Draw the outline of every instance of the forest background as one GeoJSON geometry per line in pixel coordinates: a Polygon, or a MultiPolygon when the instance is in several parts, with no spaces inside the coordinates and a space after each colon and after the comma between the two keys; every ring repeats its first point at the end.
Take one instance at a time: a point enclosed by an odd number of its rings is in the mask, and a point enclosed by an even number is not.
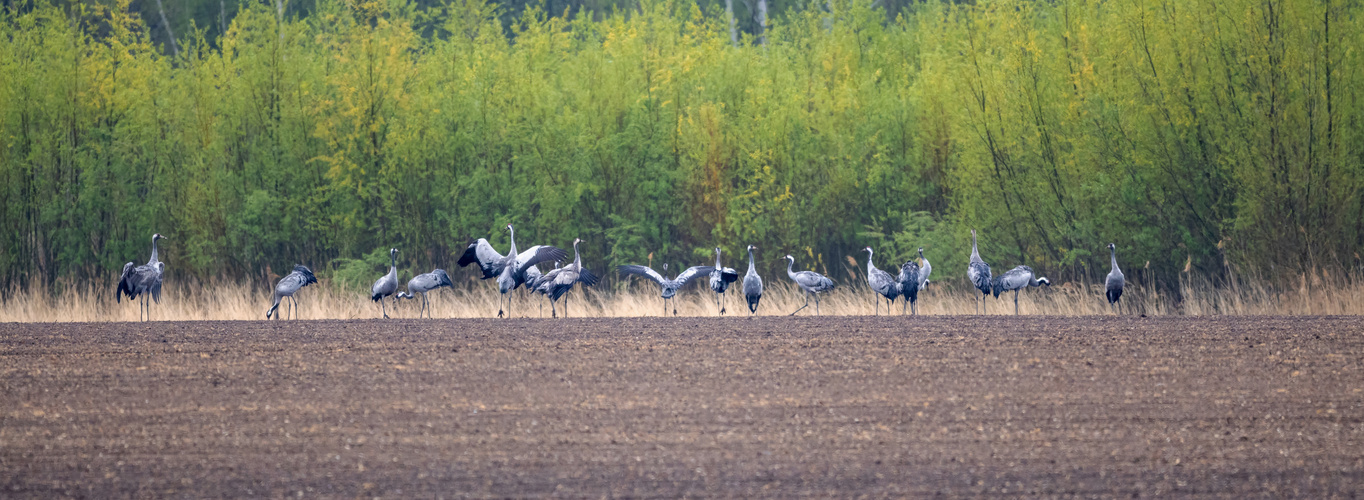
{"type": "Polygon", "coordinates": [[[742,273],[745,245],[758,245],[760,272],[774,276],[789,252],[801,267],[828,271],[865,262],[862,246],[873,245],[881,268],[891,268],[921,247],[935,264],[934,281],[962,281],[972,227],[981,231],[981,254],[999,270],[1025,263],[1058,281],[1097,281],[1108,271],[1107,243],[1115,242],[1129,278],[1178,293],[1180,277],[1194,275],[1233,287],[1239,275],[1289,287],[1316,276],[1358,277],[1364,237],[1364,4],[1349,0],[1093,0],[940,2],[903,0],[735,1],[729,5],[713,0],[554,0],[497,4],[478,0],[287,1],[4,0],[0,20],[0,250],[0,279],[6,287],[63,287],[113,281],[124,262],[146,260],[153,231],[168,235],[160,248],[171,280],[269,281],[300,261],[348,286],[364,288],[387,267],[387,248],[398,247],[405,276],[437,267],[452,269],[471,238],[486,237],[505,250],[507,222],[516,224],[519,245],[568,244],[580,236],[586,266],[603,270],[626,263],[710,264],[716,245],[742,273]]]}

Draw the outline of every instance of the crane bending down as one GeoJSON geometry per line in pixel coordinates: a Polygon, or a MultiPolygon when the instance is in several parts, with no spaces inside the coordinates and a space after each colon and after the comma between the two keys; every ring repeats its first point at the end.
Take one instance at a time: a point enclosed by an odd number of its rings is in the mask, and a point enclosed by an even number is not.
{"type": "Polygon", "coordinates": [[[498,317],[503,317],[510,308],[510,292],[526,282],[528,269],[540,262],[562,260],[565,256],[564,251],[556,247],[545,245],[534,246],[521,253],[517,253],[514,237],[514,227],[508,223],[506,227],[509,232],[510,250],[505,256],[496,251],[486,239],[481,238],[470,244],[457,263],[462,267],[478,262],[482,272],[482,279],[497,278],[498,288],[500,295],[498,317]],[[503,297],[508,301],[508,308],[503,310],[503,297]]]}
{"type": "Polygon", "coordinates": [[[283,298],[288,298],[291,303],[289,307],[291,318],[296,318],[296,299],[294,295],[302,288],[317,282],[316,277],[310,269],[300,264],[296,264],[292,272],[279,280],[274,289],[271,306],[266,313],[266,318],[271,319],[272,314],[277,321],[279,314],[276,312],[283,298]]]}
{"type": "Polygon", "coordinates": [[[397,299],[414,299],[416,293],[420,293],[422,301],[418,317],[421,318],[424,311],[430,318],[429,304],[427,292],[442,287],[452,287],[453,285],[447,273],[441,269],[436,269],[431,272],[414,276],[406,285],[406,292],[399,292],[395,297],[395,304],[397,299]]]}
{"type": "Polygon", "coordinates": [[[749,265],[743,281],[742,290],[751,314],[755,314],[763,293],[763,283],[761,278],[756,271],[754,263],[754,251],[757,247],[749,244],[747,248],[749,259],[749,265]]]}
{"type": "Polygon", "coordinates": [[[968,277],[972,283],[982,294],[979,300],[980,311],[985,312],[985,298],[992,293],[992,279],[990,267],[980,257],[977,247],[976,230],[972,229],[971,232],[973,245],[968,266],[968,277]]]}
{"type": "MultiPolygon", "coordinates": [[[[902,264],[897,279],[898,285],[901,293],[904,297],[904,304],[910,307],[912,314],[917,315],[917,296],[922,285],[923,281],[922,276],[925,270],[921,268],[911,259],[902,264]]],[[[902,314],[903,310],[904,305],[902,305],[902,314]]]]}
{"type": "MultiPolygon", "coordinates": [[[[390,248],[390,254],[391,264],[389,272],[374,282],[371,289],[371,300],[381,303],[381,310],[383,318],[389,318],[386,312],[386,306],[383,300],[397,292],[398,282],[396,264],[396,255],[399,251],[395,248],[390,248]]],[[[394,301],[396,307],[396,297],[394,301]]]]}
{"type": "Polygon", "coordinates": [[[874,293],[875,305],[875,314],[879,314],[879,303],[882,296],[888,300],[888,314],[890,311],[890,307],[900,294],[901,287],[899,282],[888,273],[877,268],[873,262],[874,250],[868,245],[863,251],[868,253],[867,274],[868,284],[874,293]]]}
{"type": "Polygon", "coordinates": [[[1019,315],[1018,302],[1018,294],[1021,289],[1029,287],[1036,287],[1042,285],[1050,286],[1050,280],[1045,277],[1038,277],[1034,279],[1034,270],[1028,266],[1020,265],[995,278],[992,284],[992,293],[997,299],[1001,292],[1014,291],[1015,314],[1019,315]]]}
{"type": "Polygon", "coordinates": [[[145,321],[150,319],[150,305],[147,301],[148,295],[154,301],[159,304],[162,286],[162,282],[165,266],[158,258],[157,240],[166,238],[158,233],[152,235],[152,246],[151,255],[147,264],[136,266],[131,261],[126,263],[121,272],[116,292],[116,302],[120,302],[124,294],[131,300],[141,297],[139,305],[139,321],[145,321]],[[143,314],[144,308],[146,313],[145,320],[143,314]]]}
{"type": "Polygon", "coordinates": [[[806,271],[794,272],[792,269],[794,262],[794,257],[786,254],[785,258],[788,262],[787,275],[806,293],[804,305],[794,311],[790,315],[792,316],[809,305],[809,295],[814,295],[816,304],[816,312],[819,316],[819,293],[830,290],[836,285],[828,278],[812,271],[806,271]]]}
{"type": "MultiPolygon", "coordinates": [[[[673,279],[667,279],[649,267],[636,265],[623,265],[618,267],[618,271],[624,274],[632,274],[647,277],[660,285],[664,306],[663,313],[666,317],[668,299],[674,299],[673,314],[677,315],[674,297],[677,291],[690,280],[699,276],[708,275],[714,270],[713,266],[694,266],[685,270],[673,279]]],[[[668,271],[666,262],[663,267],[663,272],[668,271]]]]}
{"type": "Polygon", "coordinates": [[[1117,313],[1117,303],[1123,293],[1125,285],[1125,277],[1119,268],[1116,258],[1116,249],[1115,244],[1111,243],[1108,246],[1111,253],[1111,270],[1106,279],[1106,296],[1112,309],[1117,313]]]}
{"type": "MultiPolygon", "coordinates": [[[[585,286],[592,286],[598,283],[599,279],[590,271],[582,267],[578,245],[583,240],[575,238],[574,244],[575,258],[573,262],[561,268],[557,268],[545,274],[537,280],[535,290],[538,291],[542,289],[551,302],[552,312],[552,318],[557,316],[556,301],[567,294],[575,284],[581,283],[585,286]]],[[[567,298],[565,298],[565,317],[567,317],[567,298]]]]}
{"type": "Polygon", "coordinates": [[[715,247],[716,261],[714,268],[709,274],[709,288],[716,293],[717,306],[720,308],[720,314],[724,314],[726,310],[723,304],[723,297],[729,285],[738,279],[738,273],[732,268],[722,267],[721,262],[721,247],[715,247]]]}

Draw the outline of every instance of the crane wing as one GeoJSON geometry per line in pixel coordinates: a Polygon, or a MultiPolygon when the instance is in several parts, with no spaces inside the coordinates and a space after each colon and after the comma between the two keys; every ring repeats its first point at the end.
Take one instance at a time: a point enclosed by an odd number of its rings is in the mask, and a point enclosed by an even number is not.
{"type": "Polygon", "coordinates": [[[599,282],[599,278],[593,273],[587,269],[584,268],[579,270],[578,282],[583,284],[585,286],[594,286],[599,282]]]}
{"type": "Polygon", "coordinates": [[[158,262],[153,266],[147,266],[152,269],[150,279],[151,281],[150,292],[154,302],[158,303],[161,295],[162,283],[162,278],[165,266],[163,262],[158,262]]]}
{"type": "Polygon", "coordinates": [[[294,273],[298,273],[304,278],[301,286],[307,286],[308,284],[317,283],[316,275],[307,267],[297,263],[294,267],[294,273]]]}
{"type": "Polygon", "coordinates": [[[692,278],[703,275],[708,275],[714,271],[714,266],[694,266],[685,270],[675,278],[676,283],[679,288],[692,278]]]}
{"type": "Polygon", "coordinates": [[[726,283],[733,283],[737,281],[739,277],[737,271],[732,268],[724,268],[720,270],[721,274],[721,279],[726,283]]]}
{"type": "Polygon", "coordinates": [[[135,296],[132,284],[129,278],[132,276],[135,266],[133,262],[127,262],[123,268],[119,278],[116,293],[116,302],[121,302],[121,298],[125,294],[132,300],[135,296]]]}
{"type": "Polygon", "coordinates": [[[486,239],[480,238],[475,242],[470,244],[457,263],[462,267],[475,263],[479,264],[483,274],[481,279],[487,279],[494,278],[500,275],[504,265],[505,256],[496,251],[486,239]]]}
{"type": "Polygon", "coordinates": [[[519,267],[514,271],[519,275],[524,276],[529,267],[533,266],[541,262],[560,260],[564,260],[566,254],[563,250],[553,246],[545,245],[537,245],[517,255],[517,263],[519,267]]]}
{"type": "Polygon", "coordinates": [[[648,278],[663,286],[666,280],[658,273],[649,267],[636,265],[622,265],[617,268],[619,272],[626,274],[633,274],[643,276],[648,278]]]}

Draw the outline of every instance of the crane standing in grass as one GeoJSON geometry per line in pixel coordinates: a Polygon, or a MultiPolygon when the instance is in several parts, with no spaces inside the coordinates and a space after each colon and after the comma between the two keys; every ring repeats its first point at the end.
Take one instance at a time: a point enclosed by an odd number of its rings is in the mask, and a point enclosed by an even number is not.
{"type": "Polygon", "coordinates": [[[866,246],[863,251],[868,253],[867,274],[868,283],[874,294],[875,305],[874,314],[879,314],[879,303],[882,297],[888,299],[888,314],[890,311],[890,307],[900,294],[901,287],[899,282],[888,273],[877,268],[873,261],[874,252],[871,246],[866,246]]]}
{"type": "Polygon", "coordinates": [[[1111,270],[1106,279],[1106,296],[1112,309],[1117,313],[1117,303],[1123,293],[1125,285],[1125,277],[1119,268],[1116,258],[1116,247],[1114,243],[1110,243],[1108,247],[1111,253],[1111,270]]]}
{"type": "Polygon", "coordinates": [[[912,314],[917,315],[917,297],[923,280],[920,275],[925,272],[911,259],[902,264],[897,279],[897,285],[901,293],[904,297],[904,303],[902,306],[902,315],[905,305],[909,306],[912,314]]]}
{"type": "MultiPolygon", "coordinates": [[[[661,288],[661,296],[664,302],[664,316],[667,312],[667,303],[669,299],[674,299],[673,315],[677,315],[675,303],[675,296],[677,291],[693,278],[703,275],[708,275],[715,269],[711,266],[694,266],[685,270],[673,279],[667,279],[656,271],[646,266],[632,265],[622,265],[617,268],[620,273],[644,276],[659,284],[661,288]]],[[[663,272],[668,271],[666,262],[663,266],[663,272]]]]}
{"type": "Polygon", "coordinates": [[[805,304],[791,313],[792,316],[809,305],[809,296],[814,294],[816,305],[816,312],[819,316],[819,293],[833,289],[835,285],[830,279],[820,274],[810,271],[793,272],[792,268],[794,263],[794,257],[788,254],[784,257],[788,262],[787,275],[806,293],[805,300],[805,304]]]}
{"type": "Polygon", "coordinates": [[[566,266],[554,269],[542,277],[540,287],[545,289],[545,293],[551,302],[552,312],[552,318],[558,316],[555,307],[555,302],[561,297],[565,297],[565,317],[567,317],[567,294],[575,284],[581,283],[585,286],[593,286],[599,282],[599,278],[582,266],[578,245],[582,240],[575,238],[574,244],[575,258],[573,262],[566,266]]]}
{"type": "Polygon", "coordinates": [[[296,318],[296,302],[295,293],[302,288],[317,282],[316,277],[310,269],[300,264],[296,264],[292,272],[279,280],[274,289],[272,300],[272,305],[267,312],[266,318],[271,319],[272,314],[277,321],[278,319],[277,309],[284,298],[288,298],[292,304],[289,306],[291,318],[296,318]]]}
{"type": "Polygon", "coordinates": [[[982,293],[979,302],[981,312],[985,312],[985,298],[991,294],[993,286],[991,272],[989,265],[982,260],[978,252],[977,243],[976,230],[972,229],[971,232],[973,245],[968,266],[968,277],[974,287],[982,293]]]}
{"type": "Polygon", "coordinates": [[[139,305],[139,319],[144,321],[150,319],[150,305],[147,301],[148,295],[155,302],[159,304],[165,265],[159,261],[157,245],[157,240],[166,238],[158,233],[152,235],[152,246],[150,258],[146,265],[135,266],[133,262],[127,262],[123,268],[118,283],[116,294],[116,302],[120,302],[124,294],[131,300],[141,297],[139,305]],[[145,320],[143,314],[144,308],[146,313],[145,320]]]}
{"type": "Polygon", "coordinates": [[[427,292],[442,287],[452,287],[453,285],[447,273],[441,269],[436,269],[431,272],[414,276],[407,284],[405,293],[399,292],[395,297],[395,303],[397,298],[413,299],[416,293],[420,293],[422,302],[418,315],[419,319],[424,311],[430,318],[429,303],[427,296],[427,292]]]}
{"type": "Polygon", "coordinates": [[[540,262],[562,260],[566,254],[561,249],[546,245],[536,245],[518,255],[514,238],[514,229],[511,223],[505,227],[509,232],[510,250],[505,256],[496,251],[486,239],[480,238],[469,245],[457,263],[462,267],[475,263],[479,263],[482,273],[481,279],[496,278],[500,295],[498,317],[509,316],[511,292],[526,281],[529,268],[540,262]],[[505,311],[502,306],[505,297],[508,306],[505,311]]]}
{"type": "Polygon", "coordinates": [[[390,248],[390,254],[391,264],[389,272],[380,278],[372,285],[371,292],[371,300],[381,303],[381,312],[384,319],[390,318],[386,312],[386,305],[383,300],[392,295],[397,291],[398,285],[398,281],[396,265],[396,255],[399,251],[395,248],[390,248]]]}
{"type": "Polygon", "coordinates": [[[716,261],[714,268],[709,275],[709,288],[716,293],[717,306],[720,308],[720,314],[723,315],[726,311],[723,302],[724,295],[729,285],[738,279],[737,271],[732,268],[722,267],[721,262],[721,247],[715,247],[716,261]]]}
{"type": "Polygon", "coordinates": [[[919,267],[918,278],[918,290],[923,291],[926,287],[932,268],[930,263],[923,254],[923,248],[919,246],[918,252],[921,262],[922,262],[919,267]]]}
{"type": "Polygon", "coordinates": [[[743,281],[742,288],[751,315],[755,314],[763,293],[763,284],[762,280],[756,271],[754,263],[754,251],[757,247],[749,244],[747,248],[749,259],[749,265],[743,281]]]}
{"type": "Polygon", "coordinates": [[[1020,265],[995,278],[992,284],[992,293],[997,299],[1001,292],[1014,291],[1015,314],[1019,315],[1018,302],[1018,296],[1020,289],[1042,285],[1050,286],[1050,280],[1045,277],[1034,278],[1034,270],[1028,266],[1020,265]]]}

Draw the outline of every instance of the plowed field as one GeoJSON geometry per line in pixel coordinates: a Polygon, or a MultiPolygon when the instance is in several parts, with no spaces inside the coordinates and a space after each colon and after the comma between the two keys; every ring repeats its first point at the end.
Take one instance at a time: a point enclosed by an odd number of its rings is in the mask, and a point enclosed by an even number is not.
{"type": "Polygon", "coordinates": [[[1364,491],[1364,321],[1359,318],[902,317],[736,318],[147,323],[143,324],[0,324],[0,497],[199,497],[724,496],[757,497],[1021,494],[1182,496],[1195,495],[1355,496],[1364,491]]]}

